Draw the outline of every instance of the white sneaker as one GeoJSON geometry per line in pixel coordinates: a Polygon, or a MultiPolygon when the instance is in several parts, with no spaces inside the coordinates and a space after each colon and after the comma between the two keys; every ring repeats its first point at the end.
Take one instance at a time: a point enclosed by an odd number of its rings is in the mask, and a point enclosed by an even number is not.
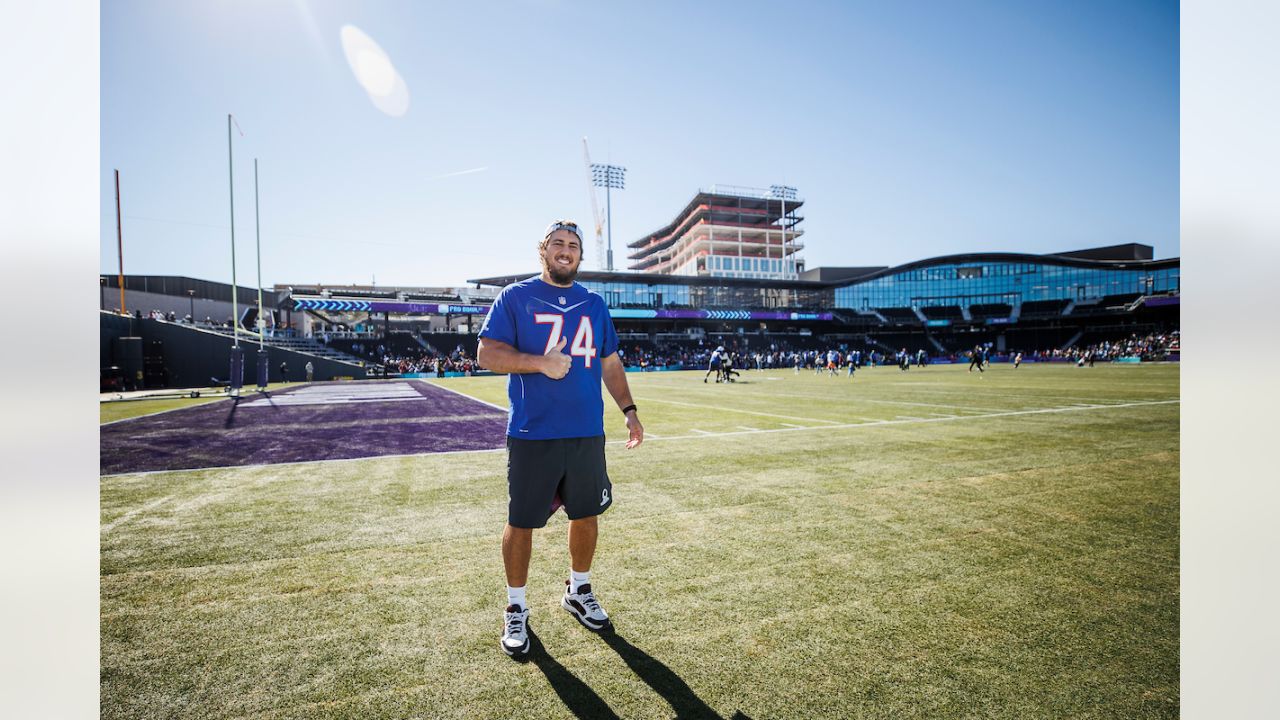
{"type": "Polygon", "coordinates": [[[529,652],[530,640],[528,633],[528,609],[515,605],[508,605],[505,612],[505,626],[501,641],[501,647],[506,654],[513,657],[521,657],[529,652]]]}
{"type": "Polygon", "coordinates": [[[566,580],[566,590],[562,600],[562,607],[572,615],[585,627],[594,632],[603,630],[612,626],[608,616],[603,610],[595,598],[589,583],[581,585],[577,593],[572,593],[570,582],[566,580]]]}

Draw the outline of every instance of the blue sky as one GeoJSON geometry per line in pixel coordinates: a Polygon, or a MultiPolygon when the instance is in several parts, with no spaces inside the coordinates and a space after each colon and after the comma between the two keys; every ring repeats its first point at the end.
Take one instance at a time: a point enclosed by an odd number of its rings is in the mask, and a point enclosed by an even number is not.
{"type": "MultiPolygon", "coordinates": [[[[231,280],[226,115],[233,112],[244,135],[233,135],[238,281],[254,284],[253,158],[259,158],[263,283],[457,285],[469,278],[535,270],[534,246],[548,220],[565,216],[591,223],[580,138],[589,136],[593,160],[627,166],[627,189],[613,195],[615,265],[625,267],[626,243],[668,223],[701,186],[792,184],[804,199],[806,266],[891,265],[943,254],[977,251],[1051,252],[1124,242],[1153,244],[1157,258],[1179,256],[1179,23],[1177,2],[796,2],[614,3],[537,0],[459,3],[292,0],[112,1],[101,6],[102,271],[116,271],[113,168],[121,170],[126,272],[231,280]],[[339,31],[350,24],[380,45],[408,90],[408,112],[393,117],[375,106],[346,61],[339,31]]],[[[598,267],[590,237],[585,268],[598,267]]]]}

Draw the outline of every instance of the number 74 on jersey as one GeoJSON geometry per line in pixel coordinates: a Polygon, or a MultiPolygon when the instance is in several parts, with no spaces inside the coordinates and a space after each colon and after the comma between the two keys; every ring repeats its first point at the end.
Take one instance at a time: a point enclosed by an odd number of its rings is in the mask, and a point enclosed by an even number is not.
{"type": "MultiPolygon", "coordinates": [[[[583,357],[586,368],[592,367],[592,359],[598,356],[598,351],[594,343],[594,331],[589,317],[584,315],[580,319],[575,335],[569,346],[569,355],[583,357]]],[[[556,313],[538,313],[534,315],[535,324],[551,324],[551,331],[544,350],[544,354],[549,353],[559,342],[562,336],[564,316],[556,313]]]]}

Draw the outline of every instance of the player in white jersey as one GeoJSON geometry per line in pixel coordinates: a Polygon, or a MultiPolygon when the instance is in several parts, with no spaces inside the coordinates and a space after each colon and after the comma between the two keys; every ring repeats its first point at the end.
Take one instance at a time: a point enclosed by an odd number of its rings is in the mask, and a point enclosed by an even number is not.
{"type": "Polygon", "coordinates": [[[713,371],[717,376],[716,382],[720,383],[720,367],[722,354],[724,350],[723,346],[718,346],[712,353],[710,359],[708,369],[704,377],[704,384],[713,371]]]}

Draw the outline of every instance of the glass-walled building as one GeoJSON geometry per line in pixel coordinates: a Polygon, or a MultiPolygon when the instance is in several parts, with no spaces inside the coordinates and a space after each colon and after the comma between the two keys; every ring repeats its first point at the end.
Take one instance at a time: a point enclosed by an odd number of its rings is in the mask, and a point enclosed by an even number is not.
{"type": "MultiPolygon", "coordinates": [[[[723,310],[758,309],[809,311],[831,308],[834,298],[831,284],[811,281],[786,281],[733,278],[669,276],[649,274],[582,271],[577,281],[588,289],[601,295],[610,308],[634,308],[657,309],[665,308],[723,310]]],[[[528,278],[534,273],[519,275],[471,280],[475,284],[499,287],[528,278]]]]}
{"type": "Polygon", "coordinates": [[[997,304],[1017,305],[1037,301],[1065,301],[1085,304],[1118,297],[1180,293],[1179,260],[1100,261],[1066,257],[1013,254],[979,254],[937,258],[888,269],[834,290],[834,307],[861,310],[885,308],[916,308],[997,304]]]}
{"type": "MultiPolygon", "coordinates": [[[[1180,259],[1151,260],[1151,246],[1131,244],[1048,255],[985,253],[945,256],[892,267],[820,268],[806,272],[803,279],[769,279],[583,271],[577,281],[603,297],[617,318],[667,317],[698,319],[685,311],[703,313],[709,318],[748,321],[780,318],[780,313],[796,313],[796,319],[823,319],[843,323],[882,322],[937,325],[1018,323],[1020,318],[1047,319],[1137,305],[1140,297],[1153,306],[1177,306],[1180,289],[1180,259]]],[[[535,274],[526,274],[470,280],[478,286],[500,288],[535,274]]]]}

